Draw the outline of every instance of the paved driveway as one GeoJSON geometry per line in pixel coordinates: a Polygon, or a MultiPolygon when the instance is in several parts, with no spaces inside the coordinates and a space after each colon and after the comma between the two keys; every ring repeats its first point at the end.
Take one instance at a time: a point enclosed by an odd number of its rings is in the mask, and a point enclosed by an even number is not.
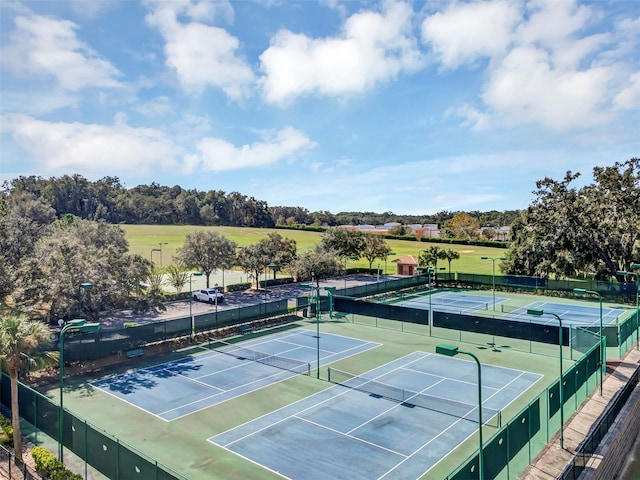
{"type": "MultiPolygon", "coordinates": [[[[193,315],[215,312],[216,306],[212,304],[185,300],[166,303],[166,311],[155,313],[151,312],[142,314],[129,311],[114,312],[101,316],[99,320],[103,328],[110,329],[122,328],[125,322],[134,322],[145,324],[189,316],[190,302],[193,315]]],[[[225,292],[225,301],[217,306],[218,311],[233,309],[245,306],[258,304],[266,300],[270,301],[278,299],[291,299],[309,294],[309,290],[302,288],[300,283],[294,283],[268,287],[268,292],[249,290],[238,292],[225,292]]],[[[346,278],[346,287],[353,287],[369,283],[383,282],[387,279],[391,279],[395,276],[380,276],[379,280],[375,275],[351,275],[346,278]]],[[[320,287],[334,286],[341,290],[345,285],[344,277],[320,281],[320,287]]]]}

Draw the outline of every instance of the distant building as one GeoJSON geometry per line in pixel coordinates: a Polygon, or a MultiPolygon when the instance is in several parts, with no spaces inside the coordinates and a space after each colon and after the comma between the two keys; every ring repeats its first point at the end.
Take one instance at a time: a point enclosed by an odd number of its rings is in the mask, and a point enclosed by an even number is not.
{"type": "Polygon", "coordinates": [[[417,274],[418,260],[416,256],[410,255],[405,255],[405,256],[392,260],[391,262],[397,264],[397,275],[411,276],[417,274]]]}

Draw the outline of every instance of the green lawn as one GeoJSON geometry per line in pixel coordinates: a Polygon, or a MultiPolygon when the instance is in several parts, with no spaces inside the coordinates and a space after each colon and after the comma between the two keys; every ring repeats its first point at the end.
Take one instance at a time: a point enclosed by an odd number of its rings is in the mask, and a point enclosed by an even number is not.
{"type": "MultiPolygon", "coordinates": [[[[217,232],[234,241],[240,246],[250,245],[266,237],[269,233],[276,232],[285,237],[295,240],[298,247],[298,252],[303,252],[311,248],[320,241],[320,233],[294,230],[281,230],[261,228],[186,226],[177,225],[120,225],[126,232],[131,252],[139,254],[146,258],[150,259],[153,249],[160,249],[160,242],[167,242],[162,248],[162,265],[166,266],[172,263],[177,249],[181,247],[187,234],[200,230],[217,232]]],[[[451,248],[459,252],[461,259],[452,261],[451,272],[457,272],[488,274],[492,274],[492,262],[488,260],[481,260],[481,256],[496,257],[502,257],[506,253],[506,249],[465,245],[453,245],[395,240],[388,240],[389,246],[396,255],[389,257],[387,263],[387,272],[392,274],[395,270],[392,259],[411,254],[417,256],[419,251],[433,245],[444,249],[451,248]]],[[[349,261],[349,267],[369,267],[368,262],[363,259],[356,261],[349,261]]],[[[153,252],[153,259],[160,264],[160,252],[153,252]]],[[[448,262],[446,260],[438,262],[438,267],[448,267],[448,262]]],[[[496,274],[500,273],[499,268],[500,262],[496,262],[496,274]]],[[[384,270],[384,259],[379,266],[384,270]]]]}

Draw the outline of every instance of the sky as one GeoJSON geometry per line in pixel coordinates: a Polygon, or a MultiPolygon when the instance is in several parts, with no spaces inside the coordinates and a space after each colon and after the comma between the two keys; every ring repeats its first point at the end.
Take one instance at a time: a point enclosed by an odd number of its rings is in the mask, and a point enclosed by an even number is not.
{"type": "Polygon", "coordinates": [[[426,1],[248,0],[238,1],[174,0],[1,0],[0,5],[0,182],[28,174],[47,178],[78,173],[91,181],[116,176],[126,188],[152,183],[208,191],[238,192],[276,206],[296,206],[335,213],[351,211],[423,215],[444,211],[507,210],[526,208],[533,200],[536,181],[549,177],[560,181],[568,170],[582,174],[576,185],[592,182],[592,169],[640,156],[640,0],[550,0],[426,1]]]}

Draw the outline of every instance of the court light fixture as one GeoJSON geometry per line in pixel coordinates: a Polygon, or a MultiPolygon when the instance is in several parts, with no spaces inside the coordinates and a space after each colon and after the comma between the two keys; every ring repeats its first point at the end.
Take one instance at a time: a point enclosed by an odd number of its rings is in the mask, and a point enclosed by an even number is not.
{"type": "Polygon", "coordinates": [[[639,299],[640,287],[640,272],[636,271],[640,269],[640,264],[631,264],[631,271],[617,271],[615,275],[631,275],[635,276],[636,298],[636,337],[637,349],[640,350],[640,303],[639,299]]]}
{"type": "Polygon", "coordinates": [[[603,391],[603,381],[606,370],[606,345],[607,347],[606,337],[603,341],[603,319],[602,304],[603,300],[601,294],[598,292],[593,290],[589,290],[582,288],[574,288],[573,293],[577,295],[593,295],[597,296],[599,300],[600,314],[599,334],[600,338],[601,348],[601,357],[600,374],[601,378],[600,385],[600,394],[602,397],[603,391]]]}
{"type": "Polygon", "coordinates": [[[63,454],[64,442],[64,411],[63,400],[64,378],[64,340],[66,332],[73,331],[83,333],[97,333],[100,329],[100,324],[95,322],[87,323],[85,319],[72,319],[61,329],[59,336],[59,386],[60,390],[59,395],[58,422],[58,460],[64,464],[63,454]]]}
{"type": "Polygon", "coordinates": [[[482,256],[481,259],[484,260],[491,260],[492,262],[492,280],[493,302],[493,309],[495,312],[495,264],[496,260],[506,260],[506,258],[504,257],[494,257],[482,256]]]}
{"type": "Polygon", "coordinates": [[[77,314],[79,318],[83,316],[82,311],[82,291],[85,290],[89,290],[93,288],[93,284],[89,282],[84,282],[79,284],[78,289],[78,310],[77,314]]]}
{"type": "MultiPolygon", "coordinates": [[[[193,340],[195,335],[195,320],[192,311],[193,298],[192,281],[192,277],[196,276],[198,277],[204,274],[201,272],[193,272],[189,274],[189,286],[190,290],[189,301],[189,308],[191,327],[191,340],[193,340]]],[[[216,296],[216,303],[217,301],[217,294],[216,296]]],[[[216,319],[217,321],[217,316],[216,319]]]]}
{"type": "Polygon", "coordinates": [[[461,354],[467,355],[473,358],[477,365],[478,387],[478,421],[479,443],[479,451],[478,455],[479,463],[479,480],[484,480],[483,440],[482,429],[483,425],[482,410],[482,387],[481,364],[477,356],[470,352],[460,350],[457,346],[446,344],[440,344],[436,346],[436,353],[451,357],[461,354]]]}
{"type": "Polygon", "coordinates": [[[563,433],[564,423],[564,393],[563,370],[563,329],[561,317],[555,313],[551,312],[545,312],[544,310],[535,308],[527,308],[527,314],[537,316],[550,315],[555,316],[559,323],[559,346],[560,350],[559,354],[560,368],[559,392],[560,410],[560,420],[561,424],[560,433],[560,444],[561,448],[564,448],[564,437],[563,433]]]}

